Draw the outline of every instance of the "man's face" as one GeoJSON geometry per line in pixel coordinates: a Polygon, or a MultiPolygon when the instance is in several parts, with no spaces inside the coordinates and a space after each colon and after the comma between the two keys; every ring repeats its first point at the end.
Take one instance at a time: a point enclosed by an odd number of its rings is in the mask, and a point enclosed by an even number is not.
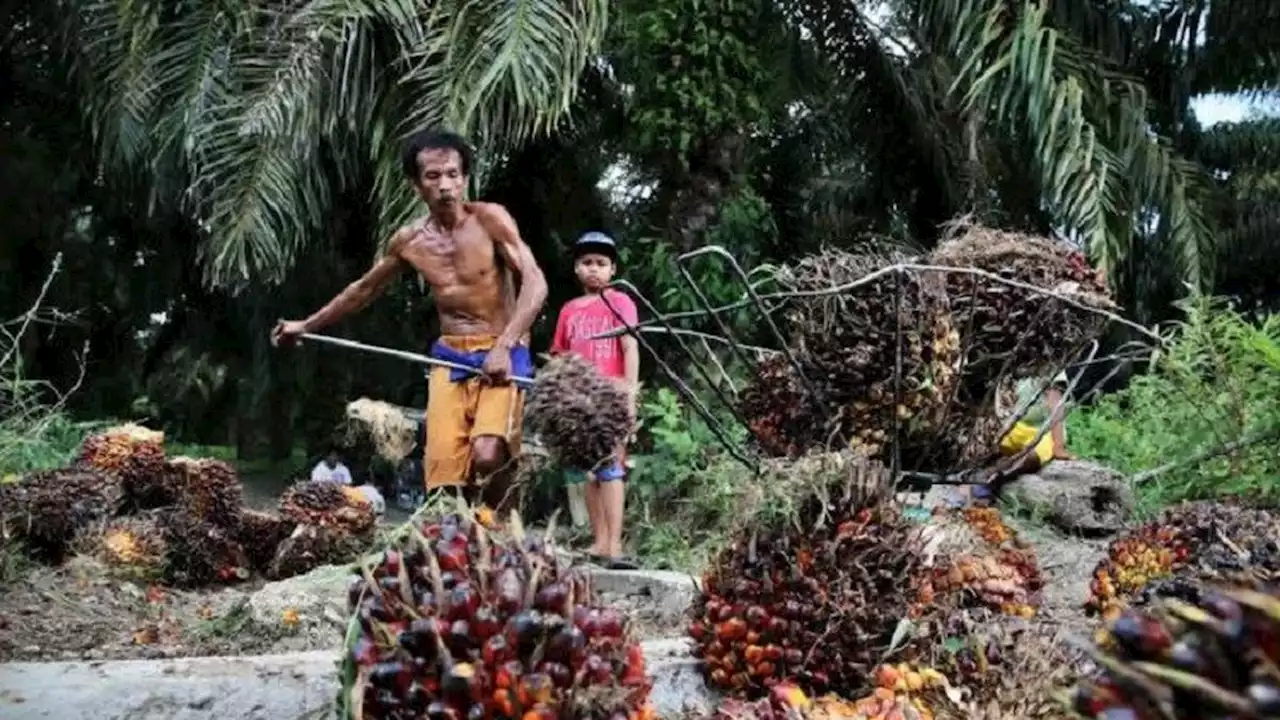
{"type": "Polygon", "coordinates": [[[418,154],[419,175],[415,183],[420,195],[433,213],[456,211],[457,205],[464,200],[467,178],[462,171],[460,154],[454,149],[426,149],[418,154]]]}
{"type": "Polygon", "coordinates": [[[597,292],[604,288],[613,277],[615,269],[613,261],[605,255],[588,253],[579,257],[575,264],[575,273],[580,283],[589,291],[597,292]]]}
{"type": "Polygon", "coordinates": [[[338,457],[336,453],[330,453],[325,460],[328,466],[331,467],[335,467],[338,461],[338,457]]]}

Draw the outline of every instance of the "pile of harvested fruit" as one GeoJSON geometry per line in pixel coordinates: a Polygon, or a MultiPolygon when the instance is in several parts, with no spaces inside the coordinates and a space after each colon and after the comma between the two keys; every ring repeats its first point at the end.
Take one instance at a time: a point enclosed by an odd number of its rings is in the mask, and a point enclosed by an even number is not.
{"type": "Polygon", "coordinates": [[[1053,622],[1030,622],[980,606],[931,618],[935,623],[925,631],[936,641],[923,652],[928,663],[946,677],[950,684],[940,692],[925,691],[925,699],[936,717],[994,720],[1001,718],[1064,718],[1067,710],[1056,698],[1077,679],[1074,654],[1069,651],[1053,622]]]}
{"type": "Polygon", "coordinates": [[[967,222],[956,222],[942,245],[922,259],[868,256],[827,250],[780,269],[775,280],[790,295],[786,309],[787,339],[799,369],[774,357],[762,362],[740,397],[739,410],[765,453],[794,457],[811,449],[845,446],[871,458],[889,458],[895,449],[906,469],[946,473],[991,458],[1002,429],[991,388],[1011,386],[1014,379],[1058,372],[1088,339],[1102,331],[1105,321],[1095,310],[1112,306],[1100,274],[1090,268],[1078,252],[1050,240],[995,230],[967,222]]]}
{"type": "Polygon", "coordinates": [[[34,557],[56,563],[64,559],[76,534],[85,528],[121,512],[125,506],[122,484],[118,476],[108,472],[87,468],[67,468],[31,473],[14,483],[0,484],[0,542],[6,544],[22,544],[34,557]]]}
{"type": "Polygon", "coordinates": [[[164,434],[135,424],[125,424],[88,437],[82,444],[75,458],[74,465],[110,473],[118,477],[122,483],[128,500],[141,510],[169,504],[174,499],[162,486],[163,466],[165,462],[164,445],[164,434]]]}
{"type": "Polygon", "coordinates": [[[1103,273],[1091,267],[1079,251],[1047,238],[988,228],[964,218],[950,224],[941,244],[926,258],[929,265],[953,267],[960,271],[944,273],[954,321],[960,327],[982,328],[963,337],[968,357],[963,372],[961,392],[964,403],[981,403],[1010,371],[1022,378],[1055,371],[1073,359],[1068,357],[1102,329],[1105,318],[1081,307],[1113,308],[1103,273]],[[997,282],[992,276],[1013,282],[997,282]],[[972,270],[988,273],[984,275],[967,271],[972,270]]]}
{"type": "Polygon", "coordinates": [[[243,487],[235,468],[221,460],[180,457],[166,459],[163,433],[132,424],[107,429],[86,438],[69,468],[30,473],[0,487],[0,542],[20,544],[33,558],[57,564],[73,553],[94,557],[121,576],[190,587],[244,580],[252,569],[281,577],[309,570],[317,564],[351,561],[369,547],[375,522],[374,512],[363,496],[333,485],[323,489],[309,483],[288,493],[280,515],[245,509],[243,487]],[[326,532],[295,532],[301,522],[313,523],[326,532]]]}
{"type": "Polygon", "coordinates": [[[307,481],[296,484],[285,492],[280,501],[280,523],[267,525],[273,535],[289,527],[289,532],[283,536],[266,569],[268,577],[278,579],[302,574],[320,566],[346,562],[370,550],[375,540],[376,515],[371,504],[363,494],[354,488],[323,481],[307,481]]]}
{"type": "Polygon", "coordinates": [[[1107,557],[1094,569],[1086,610],[1112,621],[1130,604],[1144,605],[1156,598],[1170,596],[1192,601],[1198,600],[1200,587],[1203,582],[1228,583],[1244,587],[1257,588],[1276,583],[1280,578],[1280,513],[1273,509],[1251,507],[1234,502],[1204,501],[1183,504],[1166,510],[1159,517],[1110,544],[1107,557]]]}
{"type": "Polygon", "coordinates": [[[825,251],[779,270],[776,279],[782,288],[798,293],[785,314],[790,340],[800,371],[776,357],[763,361],[742,394],[739,408],[767,453],[794,456],[812,448],[829,446],[832,437],[869,457],[882,457],[895,427],[910,440],[929,439],[946,414],[959,363],[959,336],[951,325],[942,279],[929,274],[891,273],[870,276],[869,282],[850,288],[852,283],[902,258],[867,257],[839,251],[825,251]],[[823,293],[833,287],[846,288],[840,293],[823,293]]]}
{"type": "Polygon", "coordinates": [[[250,564],[243,547],[229,533],[189,513],[183,508],[161,508],[134,515],[111,518],[83,529],[75,537],[72,547],[78,554],[95,558],[120,576],[140,581],[165,583],[173,586],[193,587],[237,581],[247,577],[250,564]]]}
{"type": "Polygon", "coordinates": [[[548,538],[526,535],[514,517],[509,531],[487,528],[468,510],[410,527],[408,538],[352,578],[348,594],[351,616],[343,668],[344,686],[340,700],[343,716],[355,719],[400,718],[508,718],[522,720],[568,718],[632,720],[654,716],[647,699],[650,687],[640,646],[629,637],[626,618],[613,609],[597,606],[586,578],[557,560],[548,538]]]}
{"type": "MultiPolygon", "coordinates": [[[[832,692],[851,698],[870,688],[872,671],[892,644],[904,612],[915,602],[922,570],[920,528],[905,517],[893,501],[888,471],[876,461],[854,458],[837,472],[790,478],[795,486],[781,490],[791,501],[765,502],[743,525],[705,574],[688,631],[704,661],[710,687],[755,697],[783,680],[791,681],[810,693],[832,692]]],[[[911,640],[900,642],[897,652],[910,653],[911,640]]]]}
{"type": "Polygon", "coordinates": [[[1108,627],[1112,643],[1111,652],[1095,657],[1102,669],[1097,676],[1080,684],[1073,698],[1074,710],[1087,718],[1133,718],[1137,720],[1224,720],[1228,718],[1280,718],[1280,641],[1280,593],[1239,589],[1206,592],[1198,605],[1166,598],[1146,610],[1125,609],[1108,627]]]}

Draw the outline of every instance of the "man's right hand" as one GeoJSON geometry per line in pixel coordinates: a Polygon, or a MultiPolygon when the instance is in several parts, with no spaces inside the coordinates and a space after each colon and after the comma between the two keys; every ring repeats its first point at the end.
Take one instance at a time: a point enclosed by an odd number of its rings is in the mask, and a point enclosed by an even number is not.
{"type": "Polygon", "coordinates": [[[293,321],[279,320],[271,333],[271,342],[273,346],[280,346],[289,347],[297,343],[301,335],[307,332],[304,321],[293,321]]]}

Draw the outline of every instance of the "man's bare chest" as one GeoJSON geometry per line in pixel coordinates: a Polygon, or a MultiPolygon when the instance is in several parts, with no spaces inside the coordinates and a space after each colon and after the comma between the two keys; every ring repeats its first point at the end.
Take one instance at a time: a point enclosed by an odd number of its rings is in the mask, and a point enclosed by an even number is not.
{"type": "Polygon", "coordinates": [[[492,239],[476,223],[448,232],[423,230],[403,252],[404,257],[430,284],[444,284],[481,282],[493,276],[497,270],[497,260],[492,239]]]}

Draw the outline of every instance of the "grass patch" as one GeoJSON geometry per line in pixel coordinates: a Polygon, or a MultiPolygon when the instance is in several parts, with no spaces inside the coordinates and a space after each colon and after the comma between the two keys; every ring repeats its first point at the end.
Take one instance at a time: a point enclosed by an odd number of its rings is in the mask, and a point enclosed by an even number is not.
{"type": "Polygon", "coordinates": [[[23,473],[66,466],[85,436],[101,424],[75,422],[65,411],[66,400],[78,389],[84,378],[86,346],[79,355],[81,374],[70,388],[61,389],[27,376],[21,349],[23,337],[34,328],[65,322],[69,316],[45,306],[46,297],[53,280],[61,269],[61,255],[58,255],[38,295],[28,310],[19,316],[0,323],[0,409],[0,482],[13,482],[23,473]]]}
{"type": "Polygon", "coordinates": [[[1137,487],[1141,511],[1150,512],[1176,502],[1232,495],[1273,502],[1280,501],[1280,360],[1280,315],[1253,322],[1219,301],[1199,299],[1185,304],[1186,320],[1178,325],[1166,350],[1157,359],[1152,372],[1134,379],[1128,388],[1072,413],[1067,420],[1071,447],[1076,453],[1135,476],[1151,476],[1137,487]]]}

